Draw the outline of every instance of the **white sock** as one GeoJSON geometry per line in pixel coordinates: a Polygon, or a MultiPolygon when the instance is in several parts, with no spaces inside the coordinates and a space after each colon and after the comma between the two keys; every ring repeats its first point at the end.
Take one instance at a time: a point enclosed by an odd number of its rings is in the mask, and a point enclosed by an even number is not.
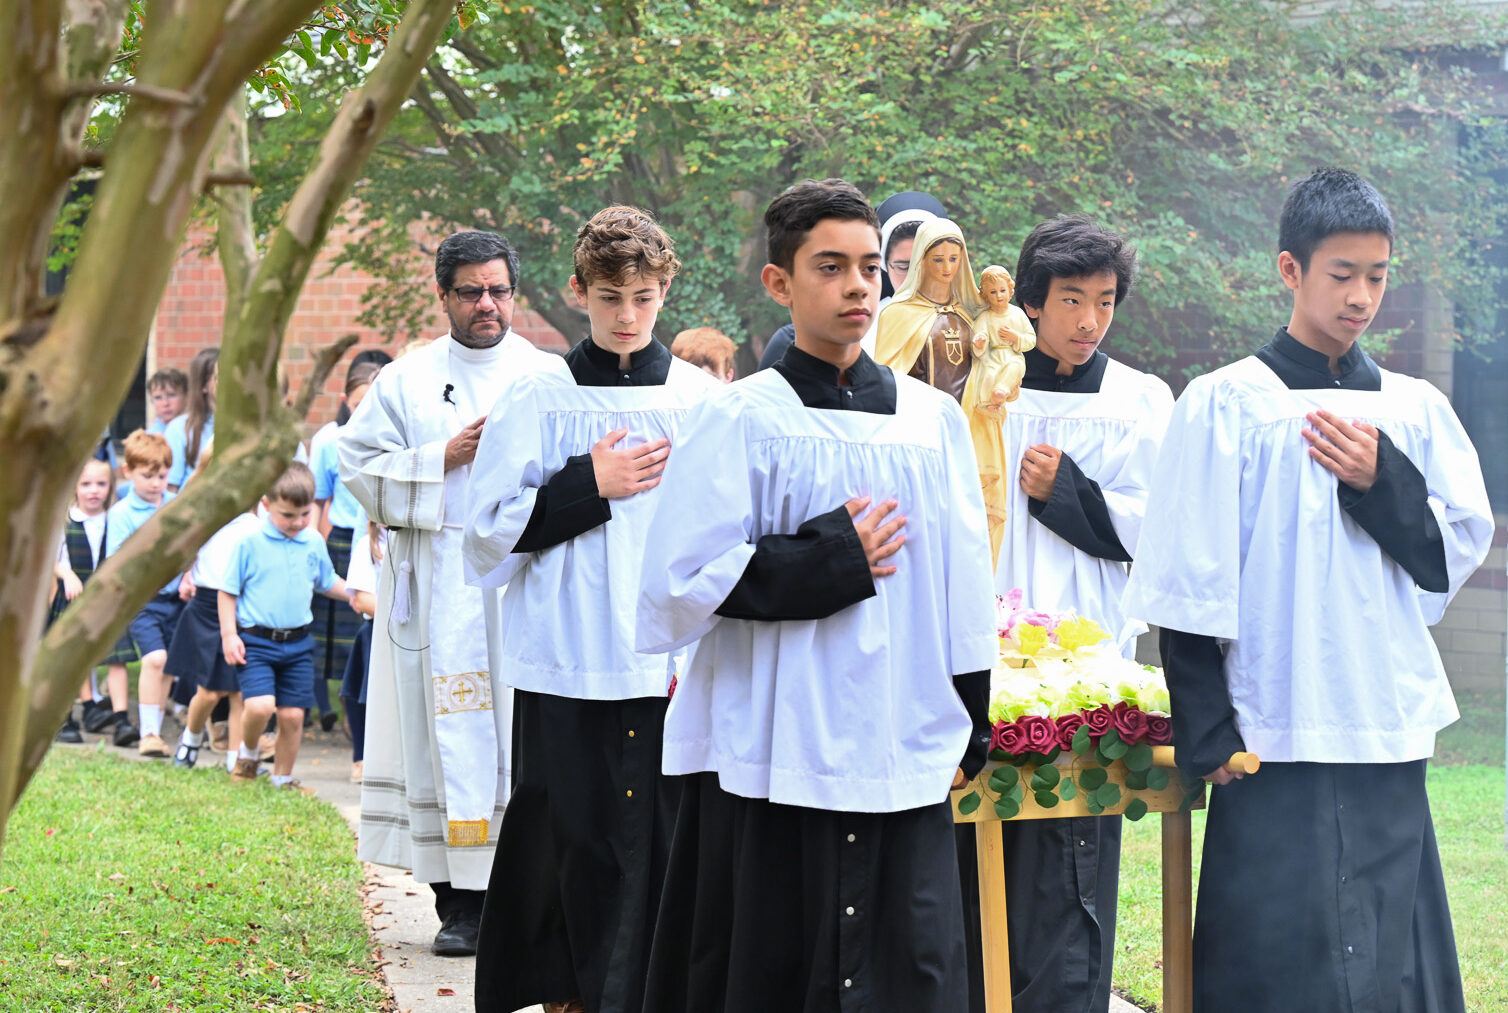
{"type": "Polygon", "coordinates": [[[275,786],[281,786],[287,784],[292,781],[292,775],[280,775],[274,774],[270,776],[271,783],[275,786]]]}
{"type": "Polygon", "coordinates": [[[237,753],[233,752],[226,752],[225,765],[228,772],[233,771],[236,763],[237,753]]]}
{"type": "Polygon", "coordinates": [[[162,707],[157,705],[139,704],[139,712],[140,732],[143,737],[147,735],[160,735],[163,715],[162,707]]]}
{"type": "Polygon", "coordinates": [[[237,757],[241,759],[257,760],[261,757],[258,749],[254,748],[248,749],[243,743],[238,746],[237,757]]]}
{"type": "Polygon", "coordinates": [[[185,727],[182,733],[182,743],[195,749],[203,745],[205,734],[203,731],[196,733],[185,727]]]}

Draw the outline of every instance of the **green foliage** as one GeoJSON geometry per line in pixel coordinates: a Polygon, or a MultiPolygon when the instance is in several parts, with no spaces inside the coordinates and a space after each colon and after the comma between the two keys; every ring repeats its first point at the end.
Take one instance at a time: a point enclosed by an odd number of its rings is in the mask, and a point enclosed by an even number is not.
{"type": "Polygon", "coordinates": [[[759,288],[761,209],[781,188],[801,178],[841,174],[878,198],[904,188],[939,194],[970,238],[974,265],[1014,264],[1020,240],[1034,223],[1057,212],[1085,211],[1134,237],[1142,255],[1143,282],[1116,324],[1115,346],[1149,364],[1194,341],[1214,360],[1246,350],[1287,315],[1273,266],[1276,212],[1287,181],[1321,163],[1353,166],[1376,179],[1400,219],[1395,279],[1436,284],[1467,311],[1490,302],[1494,279],[1482,249],[1503,231],[1508,202],[1491,175],[1508,146],[1461,54],[1495,44],[1499,31],[1471,7],[1439,1],[1403,6],[1368,0],[1332,9],[1263,0],[1089,0],[1057,5],[949,0],[875,6],[847,1],[580,4],[544,0],[501,6],[439,56],[388,162],[379,162],[362,193],[378,231],[347,253],[388,279],[371,321],[395,331],[413,325],[413,222],[498,229],[522,248],[525,292],[535,307],[569,321],[561,295],[576,227],[608,202],[634,203],[654,210],[677,242],[685,268],[662,317],[661,333],[708,323],[739,337],[768,334],[784,317],[759,288]]]}
{"type": "Polygon", "coordinates": [[[978,791],[972,791],[960,798],[958,805],[958,809],[961,814],[967,816],[975,812],[980,806],[982,799],[978,791]]]}

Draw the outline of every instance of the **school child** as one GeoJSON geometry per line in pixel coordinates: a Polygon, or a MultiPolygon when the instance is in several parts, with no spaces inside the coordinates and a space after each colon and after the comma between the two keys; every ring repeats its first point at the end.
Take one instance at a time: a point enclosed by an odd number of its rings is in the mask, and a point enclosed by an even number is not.
{"type": "Polygon", "coordinates": [[[187,410],[167,424],[163,433],[173,451],[173,464],[167,479],[167,491],[176,493],[198,466],[200,451],[212,440],[219,353],[218,347],[204,348],[194,356],[189,366],[187,410]]]}
{"type": "Polygon", "coordinates": [[[507,589],[502,602],[501,670],[514,688],[516,782],[502,821],[480,931],[476,993],[479,1008],[510,1010],[538,1003],[581,1003],[596,1013],[640,1011],[645,964],[674,813],[676,785],[660,776],[660,737],[671,673],[666,658],[634,651],[633,612],[649,520],[669,446],[680,420],[719,383],[654,340],[653,329],[679,263],[670,240],[647,212],[612,206],[595,214],[576,236],[571,287],[591,320],[591,337],[571,350],[557,369],[521,376],[506,389],[485,425],[469,482],[465,561],[469,582],[507,589]]]}
{"type": "Polygon", "coordinates": [[[732,382],[735,377],[736,347],[731,339],[714,327],[698,327],[681,331],[671,343],[670,350],[672,355],[696,366],[723,383],[732,382]]]}
{"type": "Polygon", "coordinates": [[[1380,368],[1356,343],[1378,310],[1388,281],[1394,220],[1374,185],[1350,171],[1322,169],[1292,185],[1280,217],[1278,270],[1294,301],[1289,323],[1253,355],[1193,380],[1175,406],[1156,465],[1125,612],[1160,626],[1180,768],[1212,782],[1194,929],[1195,1010],[1463,1011],[1462,981],[1424,780],[1437,732],[1459,716],[1428,627],[1488,552],[1494,525],[1476,453],[1445,397],[1432,384],[1380,368]],[[1261,755],[1261,772],[1236,781],[1222,767],[1232,752],[1246,749],[1261,755]]]}
{"type": "Polygon", "coordinates": [[[149,433],[165,434],[167,424],[182,413],[188,387],[188,379],[183,371],[175,368],[164,368],[155,372],[147,381],[147,390],[154,414],[154,420],[146,427],[149,433]]]}
{"type": "MultiPolygon", "coordinates": [[[[1007,406],[1003,431],[1012,472],[1007,475],[1007,521],[995,579],[998,592],[1021,587],[1032,607],[1055,612],[1073,609],[1105,626],[1125,655],[1134,657],[1136,636],[1143,628],[1125,618],[1119,604],[1136,546],[1151,473],[1174,398],[1165,382],[1109,358],[1100,346],[1135,277],[1135,253],[1124,237],[1081,216],[1060,216],[1037,225],[1023,242],[1016,267],[1017,300],[1032,324],[1036,347],[1025,352],[1026,368],[1018,398],[1007,406]]],[[[1089,1013],[1108,1009],[1113,961],[1122,819],[1110,816],[1009,822],[1002,826],[1010,929],[1012,1008],[1020,1013],[1089,1013]]],[[[973,828],[960,828],[959,846],[971,956],[971,1009],[984,1010],[982,967],[979,957],[977,870],[973,828]]]]}
{"type": "Polygon", "coordinates": [[[644,1008],[663,1013],[728,1013],[961,1010],[968,1000],[963,921],[948,787],[981,768],[988,745],[988,677],[997,654],[988,531],[967,421],[951,396],[875,363],[860,347],[879,297],[881,260],[877,215],[857,189],[840,179],[797,184],[772,201],[765,214],[769,251],[762,278],[769,295],[791,310],[796,342],[774,367],[731,385],[693,410],[680,430],[647,537],[636,629],[639,648],[666,652],[701,637],[665,717],[663,771],[685,779],[651,956],[644,1008]]]}
{"type": "MultiPolygon", "coordinates": [[[[207,723],[220,700],[228,701],[230,727],[239,728],[242,722],[242,699],[236,670],[225,661],[221,647],[217,592],[226,582],[226,569],[239,542],[257,530],[261,523],[254,509],[238,515],[208,539],[198,553],[190,573],[195,590],[174,631],[164,670],[180,679],[175,694],[186,688],[189,696],[182,735],[172,761],[175,767],[192,768],[197,762],[199,750],[205,745],[207,723]]],[[[208,462],[210,451],[207,447],[200,455],[201,467],[208,462]]],[[[233,751],[227,751],[227,769],[233,768],[233,751]]]]}
{"type": "Polygon", "coordinates": [[[267,515],[233,547],[218,595],[219,628],[225,662],[240,667],[238,678],[243,700],[243,715],[237,759],[231,777],[240,783],[256,780],[260,758],[259,739],[276,710],[277,727],[272,779],[274,786],[302,788],[291,776],[302,734],[304,713],[313,703],[314,642],[309,604],[312,590],[339,600],[346,600],[345,582],[335,573],[324,543],[312,528],[315,511],[313,475],[305,464],[295,462],[280,476],[260,502],[267,515]]]}
{"type": "MultiPolygon", "coordinates": [[[[339,481],[335,438],[327,438],[320,441],[310,465],[315,477],[319,532],[324,537],[335,571],[344,575],[349,568],[354,533],[366,531],[366,514],[347,487],[339,481]]],[[[328,732],[334,725],[338,717],[330,706],[328,680],[343,678],[354,640],[362,627],[362,618],[345,602],[337,602],[317,595],[310,604],[314,618],[315,652],[315,692],[322,728],[328,732]]],[[[373,362],[352,363],[347,372],[342,399],[343,405],[353,411],[361,402],[381,367],[373,362]]]]}
{"type": "MultiPolygon", "coordinates": [[[[78,594],[103,558],[107,512],[112,500],[113,472],[107,461],[91,460],[85,464],[76,483],[74,500],[70,508],[55,567],[56,589],[48,622],[49,627],[78,594]]],[[[80,690],[83,723],[91,732],[107,729],[113,716],[109,707],[96,703],[94,696],[94,674],[92,670],[80,690]]],[[[70,712],[56,738],[60,743],[83,743],[80,726],[70,712]]]]}
{"type": "MultiPolygon", "coordinates": [[[[169,755],[161,737],[163,707],[168,693],[164,670],[169,642],[191,588],[186,574],[172,577],[138,613],[110,658],[107,679],[112,702],[117,716],[115,742],[119,747],[135,742],[141,756],[161,758],[169,755]],[[127,683],[125,666],[132,645],[141,662],[138,682],[140,738],[125,716],[127,683]]],[[[105,557],[113,556],[125,541],[174,495],[165,488],[174,457],[166,437],[138,430],[126,437],[124,473],[131,483],[131,490],[108,510],[105,557]]]]}
{"type": "Polygon", "coordinates": [[[376,613],[378,580],[387,539],[387,528],[369,521],[366,525],[367,532],[353,545],[346,577],[347,588],[351,596],[351,607],[363,620],[347,659],[340,694],[350,728],[352,741],[352,766],[350,781],[361,784],[363,778],[367,672],[369,667],[372,636],[372,620],[376,613]]]}

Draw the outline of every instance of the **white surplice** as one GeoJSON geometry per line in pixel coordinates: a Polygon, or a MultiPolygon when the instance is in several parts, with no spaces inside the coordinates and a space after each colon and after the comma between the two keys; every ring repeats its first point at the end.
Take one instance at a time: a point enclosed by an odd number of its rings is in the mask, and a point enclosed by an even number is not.
{"type": "Polygon", "coordinates": [[[1458,710],[1428,626],[1440,620],[1450,598],[1486,556],[1495,529],[1475,449],[1443,394],[1426,381],[1383,370],[1380,390],[1290,389],[1260,360],[1252,356],[1193,380],[1177,403],[1164,438],[1124,606],[1126,613],[1150,623],[1225,640],[1225,673],[1243,742],[1264,760],[1277,762],[1394,763],[1431,757],[1436,732],[1458,718],[1458,710]],[[1422,474],[1443,542],[1450,592],[1426,592],[1340,507],[1336,477],[1311,458],[1302,430],[1309,427],[1304,415],[1316,409],[1375,425],[1422,474]]]}
{"type": "Polygon", "coordinates": [[[1123,651],[1134,652],[1135,637],[1146,629],[1123,614],[1120,599],[1130,570],[1127,563],[1088,555],[1030,515],[1029,498],[1018,482],[1022,457],[1027,448],[1045,442],[1070,456],[1085,476],[1099,484],[1115,533],[1124,548],[1135,558],[1149,485],[1162,434],[1173,406],[1172,392],[1162,380],[1109,360],[1098,393],[1072,393],[1021,388],[1019,399],[1007,405],[1003,428],[1010,471],[1007,477],[1008,518],[996,572],[996,588],[1002,595],[1014,588],[1024,589],[1029,607],[1053,613],[1070,609],[1101,624],[1123,651]]]}
{"type": "Polygon", "coordinates": [[[971,728],[970,719],[954,688],[953,675],[990,669],[998,652],[984,507],[966,418],[952,398],[910,377],[898,376],[895,414],[807,408],[778,371],[765,370],[730,386],[698,405],[682,424],[647,537],[636,623],[639,649],[665,652],[702,638],[666,714],[664,773],[716,772],[723,791],[793,805],[852,812],[892,812],[938,803],[946,794],[971,728]],[[737,584],[763,534],[793,534],[801,524],[858,496],[897,500],[906,519],[904,547],[889,560],[899,572],[875,581],[876,594],[823,620],[764,622],[719,617],[715,612],[737,584]]]}
{"type": "Polygon", "coordinates": [[[588,700],[621,700],[665,695],[672,669],[664,655],[635,652],[634,622],[647,529],[661,494],[660,487],[610,502],[611,520],[565,542],[537,552],[513,552],[533,513],[539,488],[565,465],[568,457],[584,453],[609,433],[623,428],[628,434],[616,449],[627,449],[664,438],[674,441],[678,425],[694,405],[722,386],[700,368],[673,358],[665,384],[629,387],[579,386],[570,373],[536,373],[511,385],[494,408],[471,475],[465,561],[467,580],[484,588],[507,587],[503,593],[501,651],[508,685],[527,691],[588,700]]]}
{"type": "Polygon", "coordinates": [[[368,683],[367,737],[358,854],[364,860],[412,870],[419,882],[448,882],[457,889],[484,890],[488,882],[498,826],[509,788],[511,696],[487,647],[497,623],[497,593],[465,586],[460,555],[468,466],[444,472],[445,444],[467,425],[485,415],[512,378],[535,370],[564,369],[564,362],[510,331],[491,349],[469,349],[446,335],[386,366],[337,438],[341,477],[372,520],[393,528],[380,578],[368,683]]]}

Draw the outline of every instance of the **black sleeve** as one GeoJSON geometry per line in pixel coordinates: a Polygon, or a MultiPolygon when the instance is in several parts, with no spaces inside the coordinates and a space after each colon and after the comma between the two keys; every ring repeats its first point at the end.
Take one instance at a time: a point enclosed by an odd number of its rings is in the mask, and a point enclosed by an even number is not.
{"type": "Polygon", "coordinates": [[[765,621],[822,619],[877,594],[863,547],[847,509],[843,506],[804,522],[793,535],[766,535],[757,541],[754,553],[739,580],[715,614],[729,618],[765,621]]]}
{"type": "Polygon", "coordinates": [[[1028,510],[1031,515],[1076,548],[1092,556],[1126,563],[1132,559],[1117,535],[1099,485],[1084,474],[1068,454],[1062,452],[1050,498],[1045,502],[1032,498],[1028,498],[1028,510]]]}
{"type": "Polygon", "coordinates": [[[976,776],[985,764],[993,731],[988,715],[990,687],[990,672],[986,670],[956,675],[954,679],[955,688],[971,719],[972,727],[970,738],[959,764],[966,778],[971,779],[976,776]]]}
{"type": "Polygon", "coordinates": [[[1337,487],[1340,505],[1377,543],[1384,552],[1407,571],[1422,590],[1441,593],[1449,591],[1449,580],[1442,534],[1436,518],[1428,506],[1428,490],[1422,473],[1385,433],[1378,431],[1377,474],[1373,485],[1365,494],[1341,482],[1337,487]]]}
{"type": "Polygon", "coordinates": [[[1170,692],[1174,742],[1178,767],[1189,783],[1224,765],[1234,753],[1244,751],[1244,744],[1237,727],[1223,670],[1223,652],[1216,638],[1164,628],[1160,633],[1160,645],[1165,676],[1170,692]]]}
{"type": "Polygon", "coordinates": [[[540,551],[565,542],[608,521],[612,517],[608,501],[599,495],[590,454],[575,455],[539,489],[529,520],[513,551],[519,553],[540,551]]]}

